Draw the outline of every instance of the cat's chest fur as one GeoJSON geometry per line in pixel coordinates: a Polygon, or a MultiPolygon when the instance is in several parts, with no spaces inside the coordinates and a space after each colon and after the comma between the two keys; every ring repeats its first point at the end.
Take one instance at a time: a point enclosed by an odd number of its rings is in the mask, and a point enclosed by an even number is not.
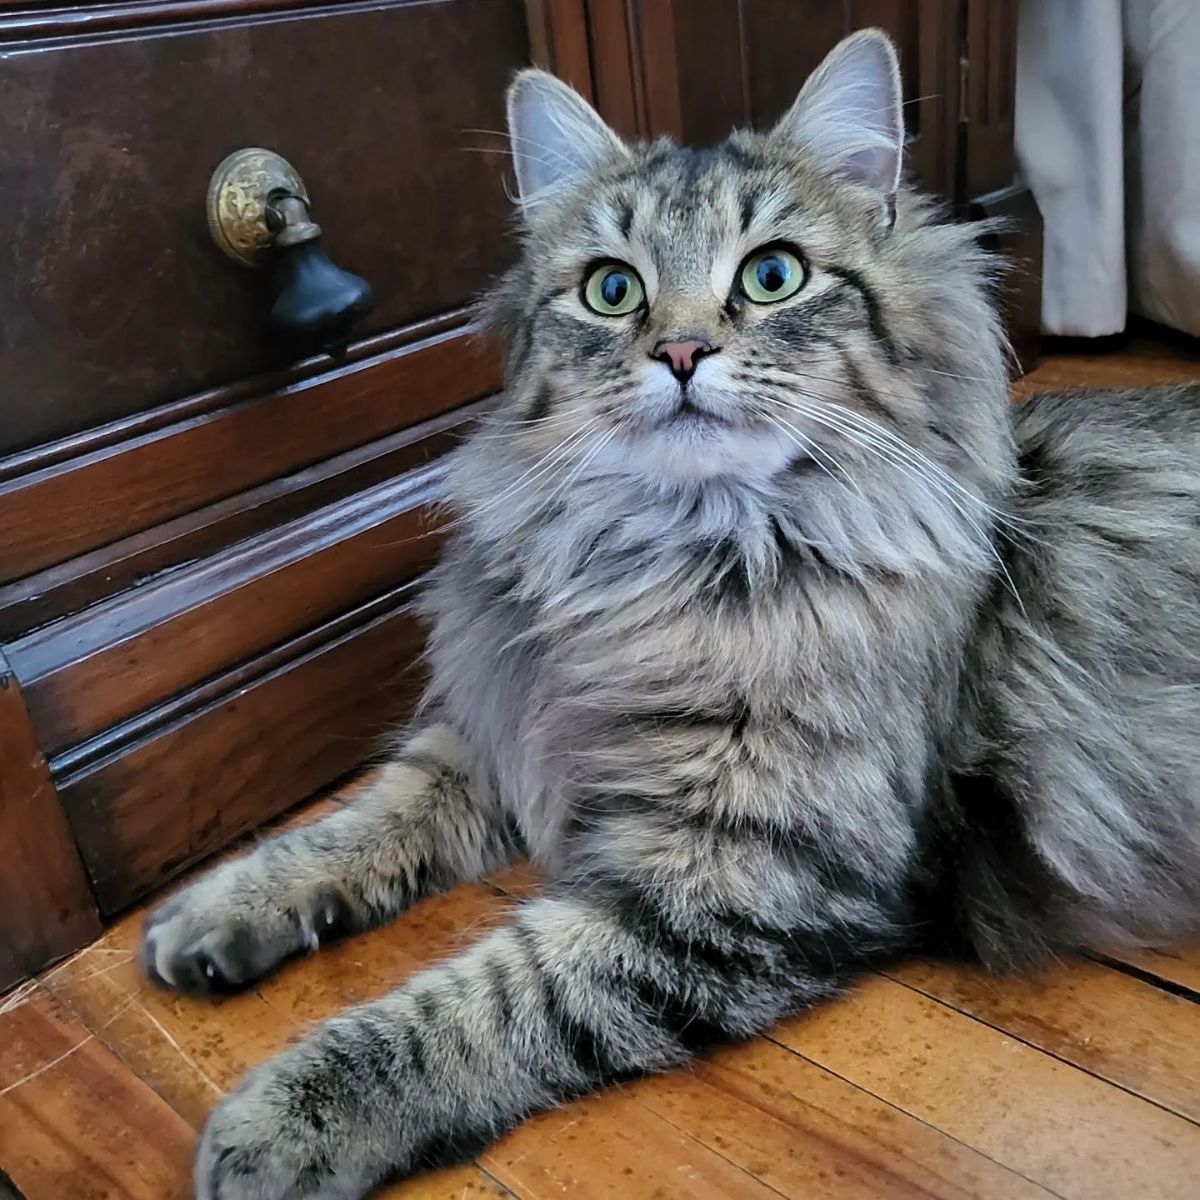
{"type": "Polygon", "coordinates": [[[796,754],[798,747],[842,740],[866,728],[887,737],[876,710],[882,708],[897,737],[915,737],[931,684],[930,645],[947,637],[947,615],[924,587],[908,581],[877,581],[871,586],[728,530],[721,536],[689,537],[687,529],[615,528],[611,523],[598,528],[535,526],[502,545],[471,532],[454,539],[434,574],[424,607],[433,625],[428,651],[433,670],[431,697],[483,755],[535,855],[551,864],[583,781],[610,769],[661,781],[673,755],[694,755],[695,739],[663,740],[657,731],[682,720],[712,731],[713,738],[749,719],[779,731],[779,753],[796,754]],[[913,636],[928,624],[930,637],[913,636]]]}

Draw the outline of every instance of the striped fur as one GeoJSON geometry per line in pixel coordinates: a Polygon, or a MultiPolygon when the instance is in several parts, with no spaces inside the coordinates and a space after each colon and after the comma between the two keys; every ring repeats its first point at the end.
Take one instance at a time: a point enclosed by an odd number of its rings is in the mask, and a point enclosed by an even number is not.
{"type": "Polygon", "coordinates": [[[539,72],[518,79],[512,105],[525,252],[486,305],[509,354],[507,400],[450,464],[457,529],[426,593],[432,678],[420,723],[364,799],[218,869],[151,916],[144,941],[146,967],[163,982],[194,991],[240,986],[327,933],[376,925],[427,893],[482,874],[527,848],[551,881],[512,923],[383,999],[337,1017],[246,1079],[209,1119],[196,1166],[200,1200],[360,1197],[379,1180],[470,1154],[528,1114],[607,1083],[674,1066],[836,993],[856,972],[911,947],[948,939],[999,966],[1100,940],[1168,935],[1197,925],[1200,409],[1195,392],[1039,399],[1012,421],[987,259],[967,230],[894,181],[900,142],[894,58],[881,34],[865,34],[839,49],[774,132],[737,134],[710,151],[620,143],[579,99],[539,72]],[[757,247],[783,242],[800,249],[807,277],[793,299],[755,306],[736,287],[739,264],[757,247]],[[648,302],[625,318],[598,317],[580,299],[588,264],[615,258],[638,269],[648,302]],[[651,354],[660,337],[711,343],[685,394],[711,420],[684,418],[679,383],[651,354]]]}

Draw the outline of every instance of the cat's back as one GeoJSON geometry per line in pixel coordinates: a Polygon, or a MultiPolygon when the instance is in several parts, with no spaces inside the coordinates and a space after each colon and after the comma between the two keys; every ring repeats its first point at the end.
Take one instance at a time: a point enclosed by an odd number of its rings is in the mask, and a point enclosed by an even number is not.
{"type": "Polygon", "coordinates": [[[1014,840],[987,839],[995,861],[967,872],[973,879],[1002,877],[1028,855],[1020,887],[983,896],[975,941],[998,963],[1020,957],[1019,944],[1034,929],[1057,924],[1050,942],[1062,946],[1177,935],[1200,925],[1196,880],[1200,865],[1200,385],[1122,391],[1078,391],[1034,397],[1014,415],[1023,482],[1012,500],[1013,526],[1000,542],[1012,586],[998,583],[980,615],[965,676],[959,766],[966,777],[988,780],[991,810],[1008,812],[1006,829],[1023,831],[1014,840]]]}
{"type": "Polygon", "coordinates": [[[1183,678],[1200,682],[1200,513],[1200,388],[1200,384],[1132,390],[1079,390],[1036,396],[1015,413],[1015,429],[1023,484],[1012,505],[1017,524],[1007,555],[1027,617],[1051,635],[1084,651],[1121,656],[1160,679],[1183,678]]]}

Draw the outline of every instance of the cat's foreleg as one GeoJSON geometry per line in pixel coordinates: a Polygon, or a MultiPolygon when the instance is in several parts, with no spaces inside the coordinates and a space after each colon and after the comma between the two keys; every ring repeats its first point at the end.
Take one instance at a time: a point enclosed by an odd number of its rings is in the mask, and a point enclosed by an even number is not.
{"type": "Polygon", "coordinates": [[[514,839],[499,806],[489,774],[454,728],[438,724],[411,735],[358,799],[315,823],[293,829],[216,868],[154,911],[146,922],[140,954],[150,976],[173,987],[193,991],[223,990],[245,985],[297,950],[316,949],[322,939],[335,933],[368,928],[393,917],[417,899],[500,866],[514,853],[514,839]]]}
{"type": "Polygon", "coordinates": [[[563,887],[525,906],[512,926],[491,934],[464,955],[418,975],[401,991],[330,1020],[300,1044],[256,1070],[216,1108],[205,1130],[196,1165],[197,1200],[357,1199],[385,1175],[405,1174],[469,1155],[532,1113],[611,1082],[684,1063],[697,1052],[760,1032],[782,1016],[835,993],[853,968],[896,937],[885,906],[861,895],[832,897],[827,912],[812,912],[802,926],[781,926],[750,889],[700,908],[675,902],[670,890],[594,880],[563,887]]]}

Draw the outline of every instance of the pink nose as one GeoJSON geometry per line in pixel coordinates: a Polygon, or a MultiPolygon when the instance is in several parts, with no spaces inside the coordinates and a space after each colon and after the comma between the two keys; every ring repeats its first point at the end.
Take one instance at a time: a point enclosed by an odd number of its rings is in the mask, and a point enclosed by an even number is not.
{"type": "Polygon", "coordinates": [[[656,344],[652,353],[652,357],[668,364],[673,374],[681,381],[685,381],[691,377],[700,358],[713,352],[713,346],[706,341],[698,339],[664,340],[656,344]]]}

